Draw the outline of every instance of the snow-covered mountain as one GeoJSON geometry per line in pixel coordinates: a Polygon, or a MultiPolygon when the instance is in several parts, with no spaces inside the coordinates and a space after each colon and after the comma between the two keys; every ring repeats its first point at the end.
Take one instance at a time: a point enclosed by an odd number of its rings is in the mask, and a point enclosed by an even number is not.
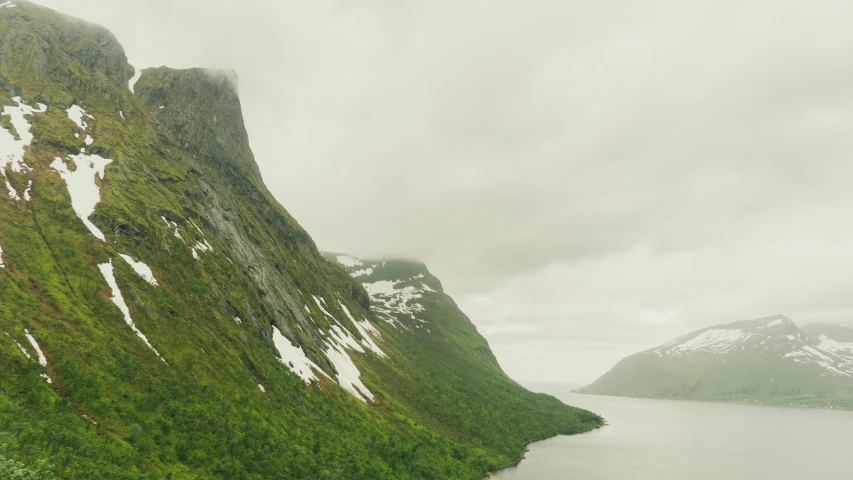
{"type": "Polygon", "coordinates": [[[647,356],[653,354],[662,357],[679,357],[692,354],[722,356],[738,351],[745,351],[749,350],[778,356],[791,362],[817,366],[823,370],[820,375],[833,375],[853,377],[853,341],[844,341],[836,337],[839,331],[822,329],[820,325],[808,326],[801,330],[789,318],[782,315],[712,327],[685,335],[654,349],[644,352],[647,356]]]}
{"type": "Polygon", "coordinates": [[[361,283],[371,300],[371,309],[378,317],[394,326],[411,331],[424,328],[427,323],[423,318],[424,308],[424,296],[429,294],[444,293],[440,281],[429,273],[425,265],[419,262],[399,260],[366,260],[347,255],[325,254],[327,258],[343,266],[351,276],[361,283]]]}
{"type": "Polygon", "coordinates": [[[582,393],[740,401],[764,403],[848,407],[853,406],[853,329],[832,325],[816,324],[800,328],[788,317],[776,315],[769,317],[715,326],[687,334],[660,346],[628,357],[591,385],[582,389],[582,393]]]}

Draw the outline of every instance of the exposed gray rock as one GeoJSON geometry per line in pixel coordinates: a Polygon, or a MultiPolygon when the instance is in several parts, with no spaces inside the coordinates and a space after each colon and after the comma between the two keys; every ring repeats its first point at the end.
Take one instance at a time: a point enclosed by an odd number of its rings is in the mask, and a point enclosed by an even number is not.
{"type": "Polygon", "coordinates": [[[241,104],[238,96],[236,75],[233,71],[202,69],[177,70],[161,67],[144,70],[135,87],[135,92],[149,107],[157,120],[164,124],[175,135],[178,142],[188,150],[194,153],[198,160],[216,168],[227,175],[238,178],[246,177],[258,185],[262,185],[260,173],[249,145],[248,135],[244,125],[241,104]]]}

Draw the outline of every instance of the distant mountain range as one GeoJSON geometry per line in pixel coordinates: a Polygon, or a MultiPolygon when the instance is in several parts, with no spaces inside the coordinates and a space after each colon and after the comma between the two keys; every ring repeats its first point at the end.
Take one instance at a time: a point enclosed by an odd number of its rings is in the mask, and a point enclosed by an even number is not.
{"type": "Polygon", "coordinates": [[[827,324],[813,324],[800,328],[787,316],[778,315],[715,326],[690,333],[660,346],[625,358],[599,379],[578,392],[592,394],[755,403],[764,404],[853,409],[853,329],[827,324]]]}

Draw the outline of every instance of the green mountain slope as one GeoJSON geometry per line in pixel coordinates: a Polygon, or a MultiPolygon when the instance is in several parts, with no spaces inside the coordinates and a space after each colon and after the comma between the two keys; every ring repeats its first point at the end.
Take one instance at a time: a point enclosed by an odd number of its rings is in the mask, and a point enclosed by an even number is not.
{"type": "Polygon", "coordinates": [[[374,372],[377,382],[382,384],[388,395],[403,400],[407,415],[446,434],[459,441],[475,444],[487,450],[497,450],[510,460],[532,439],[540,437],[554,426],[561,433],[578,433],[577,427],[571,417],[577,414],[585,426],[600,421],[597,416],[582,410],[568,411],[560,408],[560,402],[549,395],[531,393],[506,376],[500,367],[488,344],[473,324],[442,289],[441,283],[422,263],[402,260],[364,260],[345,255],[326,254],[327,258],[338,263],[363,285],[371,298],[371,306],[385,338],[393,339],[405,354],[399,361],[381,364],[374,372]]]}
{"type": "Polygon", "coordinates": [[[58,478],[191,479],[352,478],[356,479],[481,478],[489,468],[516,460],[525,442],[552,434],[584,431],[599,426],[600,418],[522,389],[503,374],[473,326],[444,295],[424,304],[424,320],[434,323],[436,336],[393,327],[359,282],[320,254],[310,237],[266,190],[251,152],[231,71],[146,69],[131,91],[128,84],[134,72],[116,38],[104,29],[19,0],[0,8],[0,335],[0,475],[19,467],[34,472],[33,478],[58,478]]]}
{"type": "Polygon", "coordinates": [[[583,393],[610,395],[703,400],[853,409],[853,330],[838,326],[810,325],[801,329],[786,317],[779,315],[765,318],[715,326],[688,334],[658,347],[627,357],[592,384],[579,390],[583,393]]]}

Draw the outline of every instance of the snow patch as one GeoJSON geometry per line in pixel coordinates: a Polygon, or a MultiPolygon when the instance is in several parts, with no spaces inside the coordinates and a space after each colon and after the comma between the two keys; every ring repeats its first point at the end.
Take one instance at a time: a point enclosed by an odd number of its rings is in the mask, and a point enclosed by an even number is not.
{"type": "Polygon", "coordinates": [[[822,367],[830,373],[843,376],[853,376],[850,372],[844,371],[838,368],[841,359],[839,359],[836,355],[828,354],[828,352],[823,352],[811,346],[806,346],[802,348],[808,355],[809,353],[811,363],[817,364],[822,367]]]}
{"type": "MultiPolygon", "coordinates": [[[[9,182],[8,179],[4,178],[9,197],[10,198],[17,201],[21,199],[20,198],[16,191],[9,182]]],[[[0,171],[4,176],[5,178],[5,173],[1,170],[0,171]]]]}
{"type": "Polygon", "coordinates": [[[147,338],[135,325],[132,319],[127,305],[119,288],[114,275],[112,260],[107,263],[97,265],[112,292],[111,300],[119,309],[123,315],[125,321],[136,334],[153,352],[165,362],[159,353],[151,344],[147,338]]]}
{"type": "Polygon", "coordinates": [[[11,99],[17,104],[13,106],[4,106],[2,114],[9,116],[11,123],[18,135],[18,139],[8,130],[0,127],[0,174],[3,178],[9,197],[14,200],[19,201],[20,197],[9,181],[6,172],[7,168],[16,173],[23,173],[31,169],[23,162],[24,147],[29,146],[34,138],[31,132],[31,126],[25,117],[46,111],[47,107],[43,104],[39,104],[37,109],[21,103],[21,97],[15,97],[11,99]]]}
{"type": "MultiPolygon", "coordinates": [[[[204,234],[196,224],[190,220],[190,222],[199,232],[202,236],[202,240],[197,242],[193,245],[190,246],[192,256],[196,261],[201,259],[200,253],[209,251],[213,251],[213,247],[209,244],[204,236],[204,234]]],[[[162,216],[161,218],[172,230],[173,235],[181,240],[185,245],[187,243],[180,233],[177,223],[169,220],[162,216]]]]}
{"type": "MultiPolygon", "coordinates": [[[[658,350],[662,350],[668,348],[669,352],[678,355],[685,353],[703,352],[717,354],[724,354],[740,346],[741,342],[745,341],[754,335],[738,329],[726,329],[712,328],[690,338],[675,344],[671,342],[658,350]]],[[[681,337],[677,340],[685,339],[681,337]]]]}
{"type": "Polygon", "coordinates": [[[205,237],[204,232],[191,220],[188,221],[192,224],[202,237],[202,241],[198,242],[191,247],[194,259],[199,260],[200,258],[199,252],[213,251],[213,249],[207,241],[205,237]]]}
{"type": "Polygon", "coordinates": [[[414,301],[422,298],[425,290],[413,286],[397,287],[404,280],[389,281],[383,280],[375,282],[362,284],[371,298],[371,308],[378,313],[382,314],[389,319],[389,323],[396,324],[392,315],[399,314],[410,316],[414,318],[414,314],[424,312],[424,306],[414,301]]]}
{"type": "Polygon", "coordinates": [[[396,292],[395,285],[401,282],[399,281],[391,281],[383,280],[375,282],[363,284],[365,288],[371,296],[375,295],[384,296],[393,296],[396,292]]]}
{"type": "MultiPolygon", "coordinates": [[[[325,345],[324,352],[335,367],[337,373],[336,380],[338,384],[363,402],[375,399],[373,395],[360,380],[360,372],[347,351],[352,350],[363,354],[367,348],[381,356],[386,356],[367,334],[368,330],[362,325],[354,320],[349,312],[343,304],[339,302],[344,311],[348,315],[359,330],[364,329],[364,344],[361,343],[346,330],[340,326],[335,318],[327,309],[327,305],[324,298],[312,295],[313,299],[322,312],[334,323],[329,331],[329,340],[325,345]]],[[[311,367],[322,373],[323,371],[307,358],[301,348],[293,346],[281,333],[274,325],[273,340],[284,362],[307,383],[312,379],[318,379],[311,371],[311,367]]]]}
{"type": "Polygon", "coordinates": [[[126,121],[126,119],[122,110],[119,111],[120,116],[123,121],[126,121]]]}
{"type": "Polygon", "coordinates": [[[291,371],[295,373],[306,383],[318,380],[315,371],[325,375],[322,370],[307,357],[301,347],[292,345],[290,341],[286,338],[276,326],[273,326],[273,342],[280,355],[280,361],[289,367],[291,371]]]}
{"type": "Polygon", "coordinates": [[[347,349],[354,350],[360,353],[366,352],[359,342],[346,330],[339,325],[336,324],[331,326],[329,333],[334,340],[337,346],[347,349]]]}
{"type": "Polygon", "coordinates": [[[70,158],[74,163],[76,167],[75,171],[70,171],[65,163],[57,156],[50,166],[56,171],[65,182],[71,199],[72,207],[76,213],[93,235],[105,242],[105,236],[88,218],[94,211],[97,204],[100,200],[100,189],[97,182],[104,179],[105,167],[113,161],[96,155],[71,155],[70,158]]]}
{"type": "Polygon", "coordinates": [[[344,348],[345,345],[350,346],[359,351],[363,351],[350,335],[342,338],[335,335],[342,330],[337,325],[333,326],[332,335],[337,342],[328,345],[325,351],[326,355],[333,364],[337,372],[337,380],[338,384],[351,393],[357,398],[365,403],[369,400],[374,400],[374,396],[361,381],[360,376],[360,371],[344,348]]]}
{"type": "Polygon", "coordinates": [[[372,274],[374,270],[372,269],[374,268],[366,268],[364,269],[355,271],[351,273],[351,276],[354,277],[368,276],[372,274]]]}
{"type": "Polygon", "coordinates": [[[180,239],[186,243],[182,237],[179,232],[178,225],[174,222],[167,220],[165,217],[161,216],[161,218],[169,227],[173,228],[173,234],[175,237],[180,239]]]}
{"type": "Polygon", "coordinates": [[[353,323],[361,336],[363,337],[362,342],[363,345],[381,357],[387,358],[387,356],[374,341],[371,335],[381,339],[381,335],[375,327],[366,320],[358,321],[354,318],[348,309],[343,303],[339,301],[339,304],[346,315],[353,323]]]}
{"type": "Polygon", "coordinates": [[[4,268],[6,268],[4,262],[3,264],[2,253],[3,253],[2,246],[0,246],[0,268],[6,269],[4,268]]]}
{"type": "Polygon", "coordinates": [[[831,339],[825,335],[821,335],[820,338],[819,348],[830,352],[848,355],[853,355],[853,342],[842,342],[831,339]]]}
{"type": "Polygon", "coordinates": [[[158,284],[149,266],[142,262],[138,262],[133,260],[130,256],[123,254],[119,254],[132,268],[137,274],[147,282],[153,286],[157,286],[158,284]]]}
{"type": "Polygon", "coordinates": [[[233,317],[235,321],[238,325],[240,325],[242,324],[242,320],[238,317],[234,316],[236,317],[233,317]]]}
{"type": "Polygon", "coordinates": [[[29,332],[26,328],[25,331],[25,335],[32,346],[36,352],[39,360],[39,364],[43,367],[47,367],[47,360],[43,352],[33,336],[29,332]]]}
{"type": "Polygon", "coordinates": [[[21,102],[21,97],[15,97],[11,99],[18,105],[10,106],[4,106],[2,114],[10,117],[11,123],[18,135],[20,139],[16,140],[10,131],[0,127],[0,161],[4,161],[0,165],[7,166],[11,165],[12,171],[18,173],[30,169],[23,162],[24,147],[30,145],[33,139],[30,124],[25,117],[38,113],[46,112],[47,106],[43,104],[38,104],[38,108],[34,108],[21,102]]]}
{"type": "Polygon", "coordinates": [[[351,268],[364,265],[362,261],[355,258],[344,255],[340,255],[335,259],[342,265],[346,267],[351,268]]]}
{"type": "Polygon", "coordinates": [[[266,391],[265,387],[261,384],[259,384],[257,385],[260,390],[260,391],[265,393],[266,391]]]}
{"type": "Polygon", "coordinates": [[[795,362],[816,365],[824,369],[827,373],[832,375],[853,377],[853,343],[835,341],[824,335],[821,335],[819,344],[815,345],[803,345],[798,348],[783,355],[783,358],[791,358],[795,362]]]}
{"type": "Polygon", "coordinates": [[[315,302],[324,314],[331,319],[336,321],[335,317],[324,307],[324,302],[321,303],[322,298],[318,298],[317,296],[313,295],[312,296],[315,302]]]}
{"type": "Polygon", "coordinates": [[[198,242],[191,247],[194,259],[199,260],[200,258],[199,252],[203,252],[212,251],[213,249],[207,242],[205,239],[203,242],[198,242]]]}
{"type": "MultiPolygon", "coordinates": [[[[353,350],[360,353],[365,353],[365,346],[381,356],[386,357],[384,353],[366,334],[366,329],[364,336],[367,341],[364,346],[346,330],[340,326],[334,318],[320,306],[323,310],[336,324],[332,325],[329,334],[329,341],[326,345],[324,352],[335,367],[337,374],[336,379],[339,385],[351,393],[357,398],[365,403],[369,400],[374,400],[374,396],[360,379],[360,371],[353,361],[347,350],[353,350]]],[[[363,328],[360,324],[352,319],[357,329],[363,328]]],[[[352,320],[351,315],[345,306],[341,304],[344,310],[352,320]]],[[[320,304],[319,300],[315,296],[315,301],[320,304]]]]}
{"type": "Polygon", "coordinates": [[[142,74],[142,70],[138,68],[134,67],[135,72],[132,78],[129,80],[128,85],[129,90],[133,93],[135,93],[134,88],[135,84],[142,74]]]}
{"type": "Polygon", "coordinates": [[[81,130],[86,130],[88,124],[87,119],[94,119],[94,117],[90,115],[82,108],[78,105],[74,105],[65,111],[69,119],[71,119],[81,130]]]}

